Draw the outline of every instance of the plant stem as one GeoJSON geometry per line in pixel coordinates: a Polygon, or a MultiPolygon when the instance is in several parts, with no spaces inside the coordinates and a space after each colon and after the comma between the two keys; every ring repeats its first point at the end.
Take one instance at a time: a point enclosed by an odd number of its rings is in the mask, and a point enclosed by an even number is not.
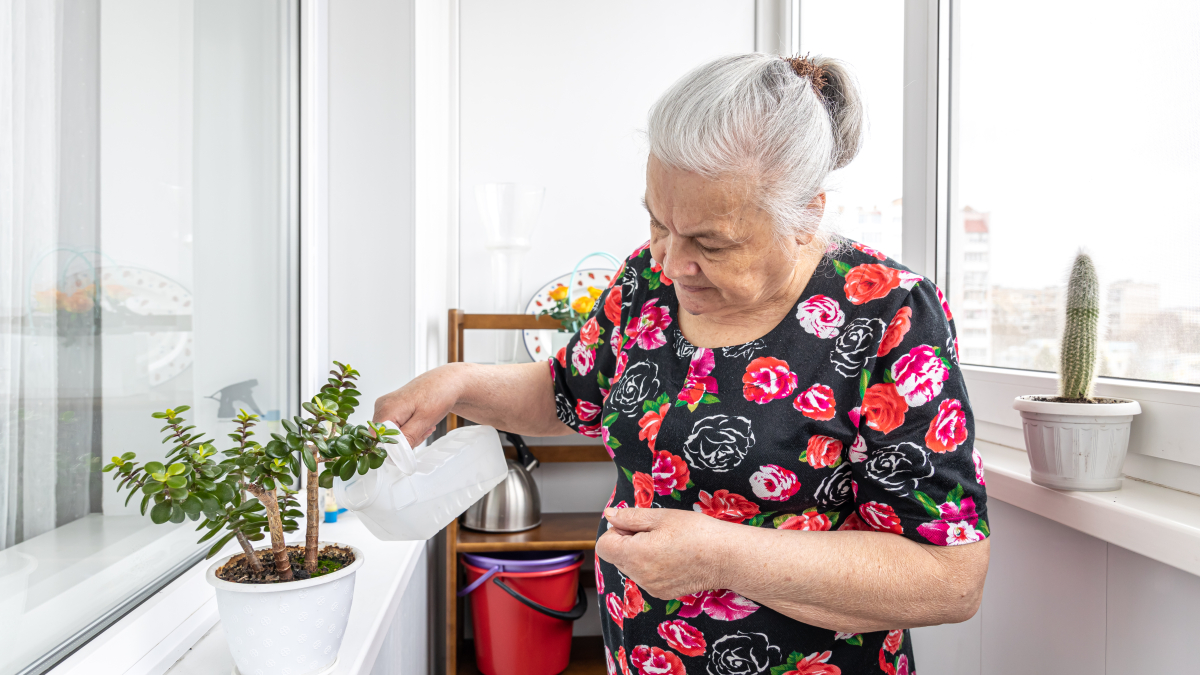
{"type": "Polygon", "coordinates": [[[295,579],[286,548],[284,540],[282,522],[276,497],[274,490],[265,490],[255,486],[248,486],[251,491],[265,507],[268,521],[276,572],[282,581],[289,581],[295,579]]]}
{"type": "Polygon", "coordinates": [[[239,529],[236,533],[236,538],[242,549],[249,565],[254,572],[259,573],[263,572],[263,567],[251,545],[242,532],[239,529]]]}
{"type": "MultiPolygon", "coordinates": [[[[315,471],[307,471],[307,490],[306,527],[305,552],[305,570],[311,574],[316,572],[318,559],[318,547],[320,516],[318,512],[318,501],[319,473],[315,471]]],[[[315,460],[319,462],[320,457],[315,447],[311,449],[315,460]]]]}

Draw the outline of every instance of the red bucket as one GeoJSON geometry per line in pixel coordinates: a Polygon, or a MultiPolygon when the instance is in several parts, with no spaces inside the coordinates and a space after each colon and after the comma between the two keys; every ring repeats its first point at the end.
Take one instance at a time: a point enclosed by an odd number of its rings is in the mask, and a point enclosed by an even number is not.
{"type": "Polygon", "coordinates": [[[569,663],[573,621],[581,616],[586,608],[586,597],[579,583],[579,570],[582,563],[581,553],[520,553],[479,555],[462,554],[462,562],[466,572],[468,584],[458,595],[470,595],[477,667],[485,675],[554,675],[563,671],[569,663]]]}

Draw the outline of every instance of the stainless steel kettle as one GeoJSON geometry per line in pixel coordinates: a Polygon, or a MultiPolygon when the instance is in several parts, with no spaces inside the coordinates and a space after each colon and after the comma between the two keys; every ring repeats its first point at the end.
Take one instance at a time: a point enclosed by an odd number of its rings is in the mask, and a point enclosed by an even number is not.
{"type": "Polygon", "coordinates": [[[540,493],[530,472],[538,466],[539,462],[519,435],[512,433],[504,432],[517,451],[517,460],[507,460],[508,472],[506,478],[481,499],[467,509],[462,521],[462,526],[468,529],[496,533],[525,531],[538,526],[541,522],[540,493]]]}

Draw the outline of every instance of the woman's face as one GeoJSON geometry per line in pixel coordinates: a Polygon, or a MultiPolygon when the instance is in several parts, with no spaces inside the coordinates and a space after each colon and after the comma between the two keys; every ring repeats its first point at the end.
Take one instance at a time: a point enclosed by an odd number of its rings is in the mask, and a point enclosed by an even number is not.
{"type": "MultiPolygon", "coordinates": [[[[810,239],[775,237],[771,217],[756,205],[751,197],[756,186],[749,180],[711,180],[699,175],[665,166],[652,155],[648,160],[645,205],[650,214],[650,252],[673,283],[681,307],[690,314],[717,318],[753,311],[761,304],[789,292],[799,251],[810,239]]],[[[824,203],[823,193],[814,202],[824,203]]]]}

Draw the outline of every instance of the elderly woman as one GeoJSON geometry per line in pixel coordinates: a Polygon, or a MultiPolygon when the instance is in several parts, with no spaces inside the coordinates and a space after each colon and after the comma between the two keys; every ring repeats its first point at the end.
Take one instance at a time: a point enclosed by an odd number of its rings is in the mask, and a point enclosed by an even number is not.
{"type": "Polygon", "coordinates": [[[982,465],[973,447],[971,411],[958,362],[952,316],[935,284],[866,246],[819,231],[825,200],[823,181],[857,154],[862,118],[859,94],[843,65],[829,58],[789,59],[753,54],[720,58],[688,74],[661,97],[651,112],[645,201],[651,241],[631,255],[569,347],[550,363],[501,366],[454,364],[428,373],[377,402],[375,420],[393,420],[414,441],[421,441],[447,412],[523,434],[546,436],[576,432],[602,439],[617,466],[617,484],[599,527],[596,584],[606,605],[603,627],[610,672],[733,675],[756,673],[911,673],[914,669],[909,627],[966,621],[979,607],[989,550],[982,465]]]}

